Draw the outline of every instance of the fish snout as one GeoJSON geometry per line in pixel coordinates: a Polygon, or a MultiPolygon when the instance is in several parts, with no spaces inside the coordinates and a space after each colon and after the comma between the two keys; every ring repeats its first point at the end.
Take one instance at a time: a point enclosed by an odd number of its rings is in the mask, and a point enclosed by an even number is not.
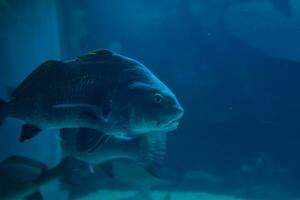
{"type": "Polygon", "coordinates": [[[184,115],[184,111],[183,107],[178,104],[179,105],[174,105],[171,112],[172,114],[168,116],[167,120],[162,121],[164,122],[160,122],[159,121],[158,126],[162,126],[165,129],[169,131],[175,130],[178,127],[180,118],[184,115]]]}
{"type": "Polygon", "coordinates": [[[179,123],[179,121],[182,117],[184,115],[184,111],[183,107],[178,104],[179,105],[174,105],[172,108],[171,115],[169,115],[169,117],[167,121],[168,121],[168,125],[171,124],[176,123],[174,122],[179,123]]]}
{"type": "Polygon", "coordinates": [[[183,117],[184,113],[184,108],[179,104],[175,105],[174,108],[175,118],[178,120],[183,117]]]}
{"type": "Polygon", "coordinates": [[[174,98],[170,98],[169,102],[170,110],[171,108],[171,113],[173,113],[175,119],[178,120],[184,115],[184,109],[179,102],[175,96],[174,98]]]}
{"type": "Polygon", "coordinates": [[[176,110],[178,118],[179,120],[184,114],[184,110],[182,106],[180,105],[176,108],[177,112],[176,110]]]}

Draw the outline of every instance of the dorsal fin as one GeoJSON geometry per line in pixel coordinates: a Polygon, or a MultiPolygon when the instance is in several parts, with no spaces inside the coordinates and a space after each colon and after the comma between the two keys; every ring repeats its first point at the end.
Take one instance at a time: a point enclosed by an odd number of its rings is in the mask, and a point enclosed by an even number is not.
{"type": "Polygon", "coordinates": [[[17,165],[21,165],[19,164],[30,166],[36,168],[41,169],[41,171],[43,171],[47,170],[48,167],[43,163],[32,159],[21,156],[13,155],[15,156],[11,156],[1,162],[1,164],[6,164],[17,165]]]}
{"type": "Polygon", "coordinates": [[[94,53],[100,56],[101,55],[112,55],[115,53],[110,50],[106,49],[98,49],[91,52],[94,53]]]}
{"type": "Polygon", "coordinates": [[[46,73],[54,68],[63,64],[63,62],[54,60],[48,60],[37,67],[30,75],[26,77],[18,87],[11,93],[11,97],[14,98],[12,97],[18,96],[18,94],[23,92],[24,89],[25,91],[27,87],[29,87],[33,84],[35,84],[35,78],[41,76],[41,75],[46,73]]]}
{"type": "Polygon", "coordinates": [[[100,58],[104,56],[109,56],[115,54],[111,51],[106,49],[97,49],[99,50],[95,50],[88,53],[84,55],[78,56],[77,58],[81,60],[89,60],[97,58],[100,58]]]}

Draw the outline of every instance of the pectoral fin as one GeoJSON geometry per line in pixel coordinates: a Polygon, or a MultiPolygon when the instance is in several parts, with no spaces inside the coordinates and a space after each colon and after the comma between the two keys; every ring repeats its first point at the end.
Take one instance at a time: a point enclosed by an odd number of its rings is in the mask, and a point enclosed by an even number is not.
{"type": "Polygon", "coordinates": [[[42,194],[40,190],[37,190],[31,194],[28,195],[24,197],[24,200],[43,200],[44,199],[42,194]]]}
{"type": "Polygon", "coordinates": [[[107,135],[104,134],[97,142],[97,144],[90,148],[88,151],[90,153],[94,152],[95,150],[100,148],[106,144],[106,142],[111,138],[109,137],[111,136],[107,135]]]}
{"type": "Polygon", "coordinates": [[[29,124],[24,124],[22,127],[20,139],[19,138],[20,142],[23,142],[34,137],[39,134],[42,130],[42,129],[36,126],[29,124]]]}
{"type": "Polygon", "coordinates": [[[109,140],[110,136],[103,133],[95,130],[93,129],[84,128],[81,128],[77,129],[61,129],[60,132],[61,137],[66,137],[72,134],[75,134],[76,136],[75,143],[77,152],[88,152],[90,153],[93,152],[97,149],[101,148],[101,146],[105,145],[108,140],[109,140]]]}

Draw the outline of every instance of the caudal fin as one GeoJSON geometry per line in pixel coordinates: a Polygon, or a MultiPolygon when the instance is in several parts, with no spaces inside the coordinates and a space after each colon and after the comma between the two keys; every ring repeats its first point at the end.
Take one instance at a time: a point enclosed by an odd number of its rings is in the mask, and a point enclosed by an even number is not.
{"type": "Polygon", "coordinates": [[[6,102],[2,99],[0,97],[0,127],[2,125],[5,119],[5,108],[6,102]]]}
{"type": "Polygon", "coordinates": [[[291,0],[271,0],[271,1],[275,8],[277,8],[282,14],[283,15],[288,18],[291,18],[292,16],[292,7],[291,0]]]}
{"type": "Polygon", "coordinates": [[[141,149],[141,163],[148,172],[152,175],[157,178],[161,178],[161,172],[163,168],[163,164],[165,160],[166,148],[166,144],[167,134],[165,133],[154,133],[150,134],[147,134],[143,136],[141,136],[142,138],[140,145],[141,149]]]}
{"type": "Polygon", "coordinates": [[[56,179],[60,180],[64,178],[64,176],[66,173],[69,167],[69,163],[71,159],[72,158],[67,157],[66,158],[62,160],[59,164],[54,167],[50,169],[45,170],[41,176],[40,177],[40,183],[42,184],[47,183],[52,180],[56,179]]]}
{"type": "Polygon", "coordinates": [[[50,170],[51,172],[52,170],[53,175],[59,178],[60,179],[61,179],[63,175],[64,176],[68,169],[70,168],[72,160],[74,160],[70,157],[65,157],[59,164],[50,170]]]}

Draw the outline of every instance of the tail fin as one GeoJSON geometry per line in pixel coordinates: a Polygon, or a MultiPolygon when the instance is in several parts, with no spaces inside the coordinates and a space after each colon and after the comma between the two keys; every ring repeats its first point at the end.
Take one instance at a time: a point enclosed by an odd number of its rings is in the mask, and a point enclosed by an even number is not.
{"type": "Polygon", "coordinates": [[[67,157],[66,157],[56,166],[44,172],[41,177],[42,182],[46,182],[50,181],[54,179],[59,179],[59,180],[63,178],[65,173],[67,172],[71,158],[67,157]]]}
{"type": "Polygon", "coordinates": [[[5,119],[5,108],[6,102],[2,99],[0,97],[0,127],[2,125],[5,119]]]}
{"type": "Polygon", "coordinates": [[[165,133],[153,133],[151,134],[147,134],[143,136],[141,136],[142,138],[140,143],[141,151],[141,156],[140,161],[141,163],[148,172],[152,175],[157,178],[160,178],[160,174],[162,170],[166,152],[166,144],[167,134],[165,133]]]}
{"type": "Polygon", "coordinates": [[[66,171],[67,170],[68,170],[71,163],[72,162],[72,158],[71,157],[67,157],[65,158],[56,166],[52,169],[55,173],[57,176],[61,177],[61,175],[63,175],[66,171]]]}
{"type": "Polygon", "coordinates": [[[279,10],[285,17],[290,18],[292,17],[292,9],[291,0],[271,0],[271,1],[275,8],[279,9],[279,10]]]}

